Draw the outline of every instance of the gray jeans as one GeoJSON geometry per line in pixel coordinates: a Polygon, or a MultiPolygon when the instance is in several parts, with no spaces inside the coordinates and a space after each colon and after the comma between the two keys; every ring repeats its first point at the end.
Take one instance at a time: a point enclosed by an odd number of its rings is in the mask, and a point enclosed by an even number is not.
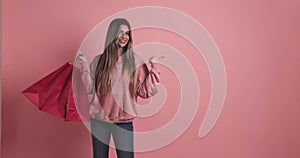
{"type": "Polygon", "coordinates": [[[92,141],[94,158],[108,158],[109,152],[109,146],[111,135],[113,136],[114,143],[115,145],[118,158],[134,158],[133,128],[133,124],[132,122],[122,123],[109,123],[105,122],[95,119],[91,119],[92,141]]]}

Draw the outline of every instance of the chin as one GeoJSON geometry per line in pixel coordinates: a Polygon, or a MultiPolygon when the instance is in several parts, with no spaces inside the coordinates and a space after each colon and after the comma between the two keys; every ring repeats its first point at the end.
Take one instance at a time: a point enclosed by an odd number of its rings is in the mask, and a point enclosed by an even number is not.
{"type": "Polygon", "coordinates": [[[127,46],[127,44],[118,44],[120,45],[118,46],[123,48],[127,46]]]}

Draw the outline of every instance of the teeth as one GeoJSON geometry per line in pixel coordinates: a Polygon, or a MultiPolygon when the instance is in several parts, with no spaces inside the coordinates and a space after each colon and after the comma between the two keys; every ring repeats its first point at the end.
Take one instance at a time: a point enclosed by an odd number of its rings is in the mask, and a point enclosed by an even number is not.
{"type": "Polygon", "coordinates": [[[120,40],[121,43],[125,43],[127,41],[125,40],[120,40]]]}

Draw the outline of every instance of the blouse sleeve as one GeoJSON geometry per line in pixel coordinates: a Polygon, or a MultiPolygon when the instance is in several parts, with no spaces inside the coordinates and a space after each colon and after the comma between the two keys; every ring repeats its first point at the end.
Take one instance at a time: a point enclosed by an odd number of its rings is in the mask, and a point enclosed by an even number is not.
{"type": "MultiPolygon", "coordinates": [[[[85,89],[86,89],[87,94],[94,94],[95,92],[94,82],[95,80],[95,71],[99,58],[99,56],[96,56],[93,60],[89,66],[89,69],[84,69],[84,67],[88,68],[88,66],[81,66],[80,68],[81,74],[82,72],[81,79],[83,84],[85,89]]],[[[84,64],[88,64],[86,63],[81,63],[84,64]]]]}
{"type": "Polygon", "coordinates": [[[159,83],[160,71],[158,64],[154,63],[149,63],[148,65],[144,64],[143,64],[137,68],[137,74],[136,91],[137,95],[141,97],[142,98],[148,98],[156,94],[157,92],[157,88],[156,84],[159,83]]]}

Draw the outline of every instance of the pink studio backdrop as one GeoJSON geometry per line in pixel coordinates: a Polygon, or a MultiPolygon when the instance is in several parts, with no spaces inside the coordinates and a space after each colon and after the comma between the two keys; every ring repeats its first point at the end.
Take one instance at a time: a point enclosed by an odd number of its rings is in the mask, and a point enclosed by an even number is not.
{"type": "MultiPolygon", "coordinates": [[[[83,39],[92,28],[101,21],[113,14],[126,9],[142,6],[162,6],[175,9],[191,16],[204,26],[215,41],[221,53],[226,68],[227,82],[226,98],[223,110],[217,123],[209,134],[203,138],[198,138],[198,131],[210,101],[211,87],[210,75],[204,60],[191,45],[187,44],[185,40],[169,32],[156,30],[150,33],[145,30],[138,30],[133,33],[135,45],[145,42],[157,42],[166,43],[176,48],[188,58],[197,73],[201,94],[197,114],[191,125],[182,136],[164,148],[144,153],[136,153],[136,157],[150,158],[161,157],[248,158],[300,158],[300,150],[300,45],[300,2],[296,0],[282,1],[257,0],[246,2],[231,0],[225,2],[220,0],[206,1],[185,1],[185,3],[178,1],[142,1],[138,0],[126,1],[98,1],[46,0],[42,1],[34,0],[2,0],[2,128],[1,157],[6,158],[34,157],[53,158],[73,158],[92,157],[92,152],[90,134],[83,124],[74,122],[67,122],[39,111],[20,92],[58,67],[68,60],[72,61],[83,39]]],[[[162,126],[172,119],[178,109],[180,94],[180,85],[174,74],[167,68],[163,66],[161,83],[165,86],[168,96],[165,106],[155,115],[151,117],[138,119],[134,121],[136,131],[146,131],[153,130],[162,126]]],[[[111,150],[111,156],[116,157],[115,151],[111,150]]]]}

